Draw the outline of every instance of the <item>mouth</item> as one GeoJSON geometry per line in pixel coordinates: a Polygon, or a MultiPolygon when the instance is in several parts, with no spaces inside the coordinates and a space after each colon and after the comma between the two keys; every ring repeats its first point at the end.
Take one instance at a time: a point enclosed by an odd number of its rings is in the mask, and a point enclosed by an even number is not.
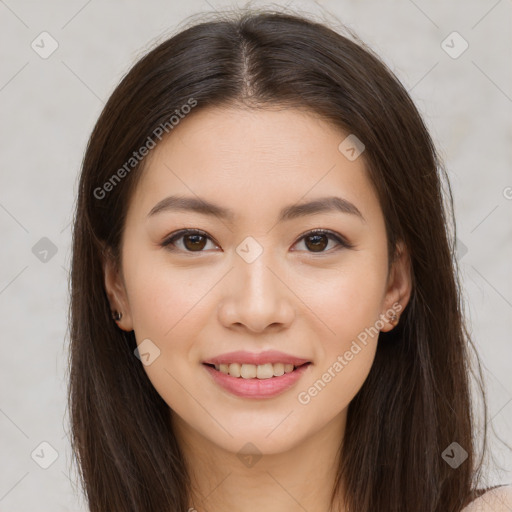
{"type": "Polygon", "coordinates": [[[278,378],[296,371],[311,364],[311,361],[296,365],[289,363],[279,363],[269,363],[256,365],[247,363],[214,364],[212,363],[203,363],[204,365],[209,367],[218,372],[235,378],[248,380],[252,379],[265,380],[278,378]]]}
{"type": "Polygon", "coordinates": [[[296,365],[289,363],[266,363],[257,365],[242,363],[223,363],[219,364],[213,363],[201,363],[216,386],[233,396],[245,399],[270,399],[291,390],[307,371],[312,363],[304,362],[296,365]]]}

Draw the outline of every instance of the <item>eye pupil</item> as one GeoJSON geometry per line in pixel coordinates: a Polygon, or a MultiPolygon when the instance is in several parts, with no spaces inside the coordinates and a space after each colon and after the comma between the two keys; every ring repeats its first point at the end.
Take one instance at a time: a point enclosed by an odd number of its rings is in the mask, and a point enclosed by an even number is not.
{"type": "Polygon", "coordinates": [[[314,246],[313,252],[320,252],[325,249],[325,248],[328,244],[328,238],[326,235],[320,234],[314,234],[316,235],[311,235],[306,238],[306,245],[310,248],[308,244],[308,240],[315,240],[313,243],[313,248],[314,246]]]}
{"type": "Polygon", "coordinates": [[[206,239],[203,235],[195,234],[192,234],[184,236],[184,244],[187,249],[194,250],[202,250],[204,247],[206,243],[206,239]],[[189,240],[193,240],[192,245],[188,244],[189,240]],[[201,240],[198,239],[203,239],[201,240]]]}

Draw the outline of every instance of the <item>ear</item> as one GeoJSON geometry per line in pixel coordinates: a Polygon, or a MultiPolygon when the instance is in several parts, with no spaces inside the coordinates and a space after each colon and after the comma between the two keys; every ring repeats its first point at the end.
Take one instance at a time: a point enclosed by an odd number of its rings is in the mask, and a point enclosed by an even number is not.
{"type": "Polygon", "coordinates": [[[396,246],[395,254],[389,273],[386,292],[383,304],[383,317],[385,320],[385,324],[381,331],[386,332],[391,330],[398,324],[400,316],[408,303],[410,298],[412,287],[411,265],[409,253],[404,243],[400,240],[396,246]]]}
{"type": "Polygon", "coordinates": [[[122,314],[120,320],[114,320],[121,329],[127,331],[133,331],[133,326],[132,317],[122,273],[113,257],[109,251],[104,251],[105,256],[103,263],[103,268],[105,288],[112,312],[116,311],[122,314]]]}

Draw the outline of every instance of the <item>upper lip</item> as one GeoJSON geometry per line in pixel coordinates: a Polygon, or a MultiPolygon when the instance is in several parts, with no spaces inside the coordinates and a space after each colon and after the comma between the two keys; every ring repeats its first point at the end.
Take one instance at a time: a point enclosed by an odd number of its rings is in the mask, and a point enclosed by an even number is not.
{"type": "Polygon", "coordinates": [[[295,366],[299,366],[310,361],[308,360],[278,351],[273,350],[269,350],[257,353],[245,351],[235,351],[227,353],[208,359],[203,362],[205,364],[214,364],[218,365],[235,363],[261,365],[269,363],[276,364],[274,363],[292,364],[295,366]]]}

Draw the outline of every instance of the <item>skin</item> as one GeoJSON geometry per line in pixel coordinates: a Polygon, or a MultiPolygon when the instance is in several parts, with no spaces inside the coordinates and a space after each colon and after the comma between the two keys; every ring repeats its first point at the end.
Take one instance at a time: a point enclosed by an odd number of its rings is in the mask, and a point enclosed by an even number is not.
{"type": "MultiPolygon", "coordinates": [[[[364,382],[373,363],[378,336],[370,337],[353,359],[307,404],[299,403],[297,394],[308,390],[350,347],[353,341],[394,306],[404,309],[411,293],[410,260],[404,246],[388,273],[387,242],[383,213],[365,168],[364,155],[351,162],[337,148],[347,134],[306,112],[294,109],[254,110],[234,108],[208,108],[189,115],[148,155],[144,172],[129,206],[122,243],[122,268],[117,270],[111,261],[105,261],[105,285],[112,308],[124,314],[117,326],[128,331],[134,330],[138,344],[148,338],[160,349],[160,355],[144,369],[155,388],[172,410],[171,423],[189,466],[194,488],[191,507],[212,512],[229,509],[243,511],[327,511],[335,474],[337,452],[345,429],[347,407],[364,382]],[[293,388],[273,398],[259,399],[235,397],[215,384],[201,363],[208,358],[235,350],[260,351],[276,349],[313,362],[293,388]],[[164,211],[148,218],[148,214],[159,201],[172,194],[196,196],[234,210],[233,222],[193,212],[164,211]],[[319,213],[277,223],[278,213],[282,207],[326,196],[339,196],[353,203],[365,218],[338,211],[319,213]],[[185,236],[175,241],[174,251],[160,245],[173,233],[184,228],[196,228],[209,234],[203,249],[196,249],[185,236]],[[304,233],[317,228],[328,229],[346,238],[354,247],[346,249],[333,239],[324,238],[325,247],[318,252],[304,233]],[[237,254],[237,246],[250,235],[264,250],[251,264],[237,254]],[[263,456],[251,465],[244,464],[236,454],[249,442],[256,447],[253,452],[263,456]]],[[[395,326],[386,320],[379,330],[388,331],[395,326]]]]}

